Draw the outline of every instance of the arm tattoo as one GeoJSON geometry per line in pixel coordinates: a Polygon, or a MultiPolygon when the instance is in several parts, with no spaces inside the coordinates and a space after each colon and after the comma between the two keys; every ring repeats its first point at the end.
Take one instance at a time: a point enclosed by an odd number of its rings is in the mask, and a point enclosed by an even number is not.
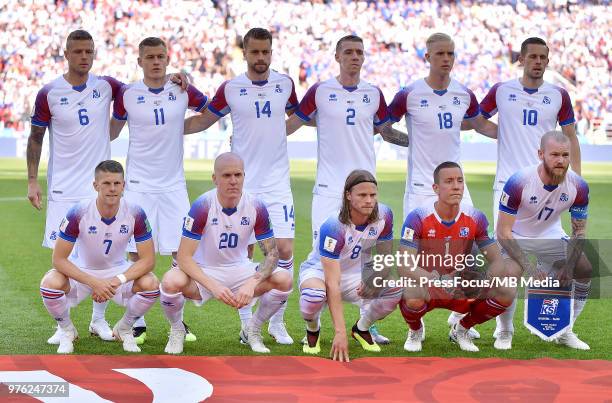
{"type": "Polygon", "coordinates": [[[33,125],[32,124],[30,134],[28,139],[26,156],[27,156],[28,179],[36,179],[38,175],[38,169],[41,155],[43,140],[45,134],[46,128],[33,125]]]}
{"type": "Polygon", "coordinates": [[[498,241],[511,258],[517,262],[523,270],[533,277],[536,274],[535,271],[521,248],[515,238],[505,239],[499,238],[498,241]]]}
{"type": "Polygon", "coordinates": [[[571,218],[572,232],[572,236],[570,241],[567,247],[566,267],[573,269],[584,248],[585,241],[586,219],[577,219],[571,218]]]}
{"type": "Polygon", "coordinates": [[[382,129],[380,133],[384,140],[390,143],[400,146],[404,147],[408,147],[409,143],[409,139],[407,134],[393,128],[389,125],[385,125],[382,129]]]}
{"type": "Polygon", "coordinates": [[[276,247],[275,238],[272,237],[258,242],[260,248],[265,257],[265,261],[260,264],[258,272],[261,276],[261,281],[265,281],[272,273],[277,266],[278,261],[279,257],[278,251],[276,247]]]}

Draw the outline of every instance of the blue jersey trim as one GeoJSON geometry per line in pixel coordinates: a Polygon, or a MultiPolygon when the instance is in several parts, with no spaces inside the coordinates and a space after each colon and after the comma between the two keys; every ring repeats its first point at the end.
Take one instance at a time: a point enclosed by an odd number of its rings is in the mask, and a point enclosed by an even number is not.
{"type": "Polygon", "coordinates": [[[499,207],[499,211],[503,212],[510,215],[516,215],[518,211],[507,207],[505,206],[500,203],[499,207]]]}
{"type": "Polygon", "coordinates": [[[161,93],[163,91],[164,87],[159,87],[161,88],[148,88],[148,91],[152,93],[157,94],[161,93]]]}
{"type": "Polygon", "coordinates": [[[205,96],[203,100],[194,110],[197,112],[199,112],[205,107],[208,100],[207,96],[206,98],[205,96]]]}
{"type": "Polygon", "coordinates": [[[374,125],[376,126],[379,126],[385,123],[390,119],[388,115],[387,117],[384,117],[386,118],[380,120],[380,121],[376,123],[375,121],[374,125]]]}
{"type": "Polygon", "coordinates": [[[31,124],[36,126],[43,127],[48,127],[49,124],[48,123],[39,121],[32,118],[31,120],[31,124]]]}
{"type": "Polygon", "coordinates": [[[339,260],[340,256],[338,255],[336,255],[325,250],[319,250],[320,255],[323,257],[324,257],[335,260],[339,260]]]}
{"type": "Polygon", "coordinates": [[[225,115],[221,113],[221,112],[217,110],[211,105],[209,105],[208,108],[211,112],[220,117],[224,117],[225,115]]]}
{"type": "Polygon", "coordinates": [[[433,93],[439,96],[442,96],[448,92],[448,89],[440,90],[435,90],[434,88],[433,93]]]}
{"type": "Polygon", "coordinates": [[[85,84],[84,84],[77,86],[72,86],[72,89],[76,91],[81,92],[87,88],[86,82],[85,84]]]}
{"type": "Polygon", "coordinates": [[[274,234],[272,229],[269,230],[269,231],[263,234],[257,235],[255,237],[257,241],[260,241],[274,237],[274,234]]]}
{"type": "Polygon", "coordinates": [[[113,113],[113,118],[117,120],[124,121],[128,120],[127,119],[127,113],[125,117],[122,117],[118,115],[114,112],[113,113]]]}
{"type": "Polygon", "coordinates": [[[570,118],[558,123],[560,126],[564,126],[575,123],[575,118],[573,117],[570,118]]]}
{"type": "Polygon", "coordinates": [[[61,231],[59,233],[60,238],[61,238],[69,242],[74,243],[75,243],[77,239],[68,235],[61,231]]]}
{"type": "Polygon", "coordinates": [[[140,237],[134,237],[135,242],[139,243],[142,242],[143,242],[152,238],[152,234],[150,231],[144,235],[140,237]]]}
{"type": "Polygon", "coordinates": [[[183,228],[182,235],[184,237],[186,237],[197,241],[201,240],[201,235],[195,234],[191,232],[184,229],[183,228]]]}
{"type": "Polygon", "coordinates": [[[400,239],[400,243],[401,245],[410,247],[416,249],[418,249],[418,244],[414,242],[405,240],[404,239],[400,239]]]}
{"type": "Polygon", "coordinates": [[[295,113],[296,116],[302,120],[306,122],[308,122],[312,119],[311,118],[303,114],[301,111],[297,110],[295,113]]]}

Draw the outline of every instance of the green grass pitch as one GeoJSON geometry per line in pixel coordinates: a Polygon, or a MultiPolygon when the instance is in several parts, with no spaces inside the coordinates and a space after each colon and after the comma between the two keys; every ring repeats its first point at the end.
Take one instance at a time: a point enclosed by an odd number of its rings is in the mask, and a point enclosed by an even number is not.
{"type": "MultiPolygon", "coordinates": [[[[41,247],[45,213],[35,211],[25,197],[27,191],[25,160],[0,159],[0,293],[0,354],[54,354],[57,347],[45,344],[55,325],[44,308],[38,290],[40,278],[50,267],[51,250],[41,247]]],[[[516,332],[511,352],[499,352],[492,347],[494,323],[489,322],[477,327],[483,337],[475,343],[481,348],[480,353],[468,354],[448,342],[447,311],[438,310],[426,315],[427,339],[420,354],[406,353],[403,348],[407,327],[397,311],[378,324],[380,331],[393,340],[378,356],[455,356],[498,357],[527,359],[540,357],[594,359],[612,359],[611,319],[610,276],[602,279],[600,293],[608,298],[590,299],[575,327],[576,333],[591,345],[591,350],[584,352],[541,341],[522,326],[522,301],[515,317],[516,332]]],[[[238,344],[239,320],[237,311],[212,300],[201,309],[187,303],[184,318],[198,337],[198,342],[185,344],[184,355],[252,355],[250,348],[238,344]]],[[[590,185],[591,197],[588,231],[590,238],[612,238],[612,203],[612,164],[584,164],[584,175],[590,185]]],[[[296,229],[295,255],[296,271],[310,250],[310,207],[315,168],[315,162],[294,160],[290,166],[295,207],[296,229]]],[[[396,237],[402,222],[401,211],[405,178],[405,162],[380,162],[378,169],[380,199],[395,211],[395,227],[396,237]]],[[[475,205],[491,217],[494,163],[467,163],[465,167],[468,185],[475,205]]],[[[124,354],[119,343],[103,342],[88,335],[87,328],[91,313],[91,303],[87,300],[72,311],[72,317],[81,337],[75,345],[76,354],[124,354]]],[[[299,314],[298,293],[293,292],[285,317],[288,329],[296,342],[293,346],[277,346],[264,330],[264,340],[275,355],[302,355],[301,346],[297,343],[303,336],[304,326],[299,314]]],[[[143,354],[162,354],[167,339],[168,325],[157,303],[146,317],[148,325],[148,339],[143,348],[143,354]]],[[[211,188],[211,161],[188,161],[185,165],[190,199],[211,188]]],[[[322,356],[328,355],[333,335],[329,314],[327,310],[322,317],[322,356]]],[[[160,279],[169,266],[169,257],[159,257],[154,271],[160,279]]],[[[110,304],[106,317],[112,325],[122,315],[122,308],[110,304]]],[[[347,327],[357,319],[358,311],[356,307],[345,305],[347,327]]],[[[361,350],[355,342],[349,340],[351,358],[368,355],[361,350]]],[[[45,172],[41,170],[40,177],[44,183],[45,172]]],[[[564,226],[568,229],[566,216],[564,226]]]]}

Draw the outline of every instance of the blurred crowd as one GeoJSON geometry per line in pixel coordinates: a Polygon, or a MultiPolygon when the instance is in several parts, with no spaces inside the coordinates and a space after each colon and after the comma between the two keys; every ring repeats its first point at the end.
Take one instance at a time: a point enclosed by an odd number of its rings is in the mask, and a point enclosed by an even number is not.
{"type": "Polygon", "coordinates": [[[480,100],[494,83],[519,76],[521,71],[516,61],[521,41],[530,36],[541,36],[551,48],[549,69],[546,78],[569,89],[573,101],[581,135],[612,113],[611,93],[612,45],[612,14],[606,2],[528,1],[419,1],[267,1],[263,0],[191,1],[68,0],[64,1],[0,0],[0,125],[21,132],[26,128],[37,91],[45,84],[66,70],[63,52],[65,38],[70,31],[81,28],[93,34],[97,51],[93,72],[100,75],[109,75],[128,83],[141,77],[136,61],[138,42],[148,36],[159,36],[168,43],[171,56],[171,71],[182,69],[191,75],[195,86],[210,96],[221,82],[245,71],[241,50],[241,36],[253,26],[270,28],[274,36],[273,68],[292,75],[300,97],[311,84],[338,74],[338,69],[333,57],[335,42],[345,34],[354,33],[364,38],[367,55],[362,78],[381,87],[389,103],[397,89],[427,74],[427,65],[424,59],[426,38],[433,32],[446,32],[455,39],[457,56],[453,76],[473,90],[480,100]]]}

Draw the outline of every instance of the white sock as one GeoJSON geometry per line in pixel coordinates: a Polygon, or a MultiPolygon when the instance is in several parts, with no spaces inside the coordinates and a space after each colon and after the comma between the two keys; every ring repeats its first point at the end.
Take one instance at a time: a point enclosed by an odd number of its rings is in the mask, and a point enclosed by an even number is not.
{"type": "Polygon", "coordinates": [[[259,296],[259,305],[249,324],[250,327],[261,328],[262,324],[270,319],[273,314],[278,311],[281,306],[285,304],[290,292],[290,291],[285,292],[273,289],[259,296]]]}
{"type": "MultiPolygon", "coordinates": [[[[291,277],[291,281],[293,284],[293,275],[294,271],[293,260],[293,255],[287,260],[283,260],[279,259],[277,266],[282,269],[284,269],[288,271],[291,277]]],[[[284,321],[284,313],[287,307],[287,303],[284,303],[280,308],[270,319],[270,325],[277,324],[282,324],[284,321]]],[[[292,290],[288,291],[291,292],[292,290]]]]}
{"type": "Polygon", "coordinates": [[[248,305],[243,307],[238,310],[240,318],[241,324],[241,328],[246,328],[248,325],[253,316],[252,310],[253,302],[252,302],[248,305]]]}
{"type": "Polygon", "coordinates": [[[174,294],[166,294],[160,285],[160,302],[164,313],[170,324],[172,329],[177,330],[183,330],[184,332],[184,327],[182,321],[183,310],[185,299],[181,292],[174,294]]]}
{"type": "Polygon", "coordinates": [[[92,317],[91,321],[94,322],[100,319],[104,320],[105,318],[105,312],[107,308],[109,301],[107,301],[100,303],[93,301],[92,316],[92,317]]]}
{"type": "Polygon", "coordinates": [[[574,312],[573,313],[572,324],[575,322],[583,310],[589,295],[591,287],[591,283],[590,279],[587,283],[581,283],[574,280],[573,282],[574,286],[573,305],[574,312]]]}
{"type": "Polygon", "coordinates": [[[72,324],[70,317],[70,311],[65,293],[63,291],[49,288],[40,287],[40,292],[45,306],[50,315],[55,319],[60,328],[65,329],[69,328],[72,324]]]}
{"type": "Polygon", "coordinates": [[[402,296],[402,290],[393,290],[393,291],[386,293],[375,299],[363,303],[360,308],[360,317],[357,323],[358,330],[367,331],[375,322],[384,318],[394,311],[402,296]]]}
{"type": "Polygon", "coordinates": [[[145,316],[140,316],[135,322],[133,326],[136,327],[146,327],[146,323],[144,317],[145,316]]]}
{"type": "Polygon", "coordinates": [[[514,333],[513,318],[516,308],[517,303],[517,299],[515,298],[510,306],[508,306],[504,312],[496,317],[496,324],[495,335],[502,331],[509,331],[514,333]]]}
{"type": "Polygon", "coordinates": [[[143,317],[146,312],[151,308],[160,294],[160,290],[148,291],[138,292],[129,298],[126,311],[122,319],[122,321],[131,327],[139,319],[143,317]]]}

